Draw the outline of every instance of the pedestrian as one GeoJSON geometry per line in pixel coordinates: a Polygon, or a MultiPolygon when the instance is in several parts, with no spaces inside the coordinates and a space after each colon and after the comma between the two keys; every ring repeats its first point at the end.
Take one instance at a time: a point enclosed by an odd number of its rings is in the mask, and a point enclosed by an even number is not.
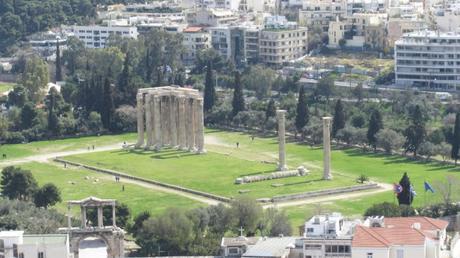
{"type": "Polygon", "coordinates": [[[115,176],[115,181],[118,182],[118,178],[119,177],[115,176]]]}
{"type": "Polygon", "coordinates": [[[255,137],[253,135],[252,137],[251,135],[251,139],[253,142],[255,137]]]}
{"type": "Polygon", "coordinates": [[[64,162],[64,168],[67,168],[67,164],[68,163],[64,162]]]}
{"type": "Polygon", "coordinates": [[[7,155],[5,154],[2,155],[3,159],[6,159],[7,155]]]}
{"type": "Polygon", "coordinates": [[[95,148],[95,146],[93,144],[92,147],[93,151],[95,148]]]}
{"type": "Polygon", "coordinates": [[[125,191],[125,187],[126,186],[122,185],[122,191],[125,191]]]}
{"type": "Polygon", "coordinates": [[[239,142],[236,142],[236,147],[239,148],[239,142]]]}
{"type": "Polygon", "coordinates": [[[88,151],[90,151],[90,146],[87,147],[88,151]]]}

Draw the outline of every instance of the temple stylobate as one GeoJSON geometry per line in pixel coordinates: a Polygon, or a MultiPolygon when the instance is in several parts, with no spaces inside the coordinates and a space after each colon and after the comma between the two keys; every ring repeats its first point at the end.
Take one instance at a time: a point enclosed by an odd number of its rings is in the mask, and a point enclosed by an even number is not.
{"type": "Polygon", "coordinates": [[[200,153],[204,153],[204,128],[203,99],[197,90],[172,86],[166,86],[164,87],[149,88],[139,89],[137,96],[137,117],[138,137],[137,148],[141,148],[159,150],[164,147],[170,147],[200,153]]]}

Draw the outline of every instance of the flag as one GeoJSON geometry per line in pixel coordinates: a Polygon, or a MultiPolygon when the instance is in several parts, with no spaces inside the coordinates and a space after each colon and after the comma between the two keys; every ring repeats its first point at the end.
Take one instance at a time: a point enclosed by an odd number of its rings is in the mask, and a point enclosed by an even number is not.
{"type": "Polygon", "coordinates": [[[413,186],[414,185],[410,185],[410,191],[413,196],[416,196],[417,195],[413,186]]]}
{"type": "Polygon", "coordinates": [[[394,183],[394,190],[395,194],[399,195],[403,190],[403,187],[399,184],[394,183]]]}
{"type": "Polygon", "coordinates": [[[430,191],[433,193],[435,192],[431,185],[427,182],[425,180],[424,185],[425,192],[430,191]]]}

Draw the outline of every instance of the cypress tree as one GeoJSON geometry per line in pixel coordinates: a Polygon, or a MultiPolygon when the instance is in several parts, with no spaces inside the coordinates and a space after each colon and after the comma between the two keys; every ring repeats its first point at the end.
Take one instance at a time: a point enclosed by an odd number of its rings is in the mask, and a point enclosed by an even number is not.
{"type": "Polygon", "coordinates": [[[56,68],[55,80],[57,81],[61,81],[63,80],[62,71],[61,61],[60,46],[59,40],[57,40],[56,43],[56,58],[55,62],[56,68]]]}
{"type": "Polygon", "coordinates": [[[272,99],[270,99],[267,105],[266,111],[265,116],[266,114],[266,120],[271,117],[275,117],[276,115],[276,110],[275,101],[272,99]]]}
{"type": "Polygon", "coordinates": [[[397,194],[399,195],[397,196],[399,205],[406,205],[410,206],[412,204],[414,196],[411,190],[411,183],[409,178],[407,174],[407,172],[405,172],[399,183],[402,187],[403,188],[401,193],[397,194]]]}
{"type": "Polygon", "coordinates": [[[210,111],[213,107],[215,103],[216,95],[215,88],[215,84],[213,78],[212,64],[210,60],[207,66],[205,82],[204,97],[204,110],[206,111],[210,111]]]}
{"type": "Polygon", "coordinates": [[[57,115],[55,111],[56,103],[56,89],[52,88],[48,97],[48,123],[48,129],[53,135],[57,135],[59,130],[58,125],[58,119],[57,115]]]}
{"type": "Polygon", "coordinates": [[[242,86],[241,81],[241,77],[240,73],[236,70],[235,74],[234,91],[232,103],[233,110],[232,111],[232,115],[235,116],[241,111],[244,111],[245,107],[245,103],[242,86]]]}
{"type": "Polygon", "coordinates": [[[376,147],[376,143],[377,143],[376,135],[379,131],[379,130],[383,129],[383,124],[381,115],[379,111],[378,110],[374,110],[371,115],[370,119],[367,133],[367,137],[368,143],[373,147],[375,151],[376,147]]]}
{"type": "Polygon", "coordinates": [[[341,99],[338,99],[335,106],[335,111],[333,119],[332,132],[332,136],[335,137],[338,131],[339,130],[344,128],[345,126],[345,115],[341,99]]]}
{"type": "Polygon", "coordinates": [[[117,88],[118,88],[117,101],[117,106],[119,106],[123,104],[128,104],[131,96],[129,96],[129,89],[130,69],[129,65],[130,61],[130,57],[128,53],[126,53],[122,72],[119,76],[117,88]]]}
{"type": "Polygon", "coordinates": [[[301,132],[304,127],[308,124],[309,119],[309,115],[304,88],[305,87],[300,87],[296,111],[295,125],[298,132],[301,132]]]}
{"type": "Polygon", "coordinates": [[[416,105],[414,111],[411,115],[411,123],[405,131],[406,141],[404,145],[406,152],[412,151],[414,156],[417,156],[417,151],[424,140],[426,135],[424,118],[419,105],[416,105]]]}
{"type": "Polygon", "coordinates": [[[102,107],[101,118],[104,128],[109,129],[109,131],[112,127],[112,116],[115,108],[114,107],[113,97],[112,86],[108,77],[106,77],[105,80],[103,88],[103,103],[102,107]]]}
{"type": "Polygon", "coordinates": [[[451,158],[455,160],[455,164],[457,164],[457,161],[459,157],[460,138],[460,113],[457,113],[456,116],[455,124],[454,129],[453,136],[451,144],[452,144],[451,157],[451,158]]]}

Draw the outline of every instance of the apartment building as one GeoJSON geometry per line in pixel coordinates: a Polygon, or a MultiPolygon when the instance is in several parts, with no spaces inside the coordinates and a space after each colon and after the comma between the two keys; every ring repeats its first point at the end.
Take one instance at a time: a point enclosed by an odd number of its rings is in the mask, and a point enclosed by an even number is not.
{"type": "Polygon", "coordinates": [[[299,24],[302,26],[307,26],[309,27],[318,26],[322,28],[323,32],[327,32],[329,28],[329,24],[331,21],[335,21],[338,17],[342,17],[346,16],[346,0],[310,0],[305,2],[303,8],[299,12],[299,24]]]}
{"type": "Polygon", "coordinates": [[[375,13],[354,13],[356,14],[339,19],[330,23],[328,33],[329,39],[328,48],[335,48],[343,47],[361,49],[366,47],[371,49],[382,50],[386,45],[387,40],[386,37],[386,26],[387,14],[375,13]]]}
{"type": "Polygon", "coordinates": [[[260,32],[259,49],[259,58],[260,62],[273,66],[279,66],[290,61],[300,58],[306,54],[308,46],[307,35],[308,29],[305,27],[299,27],[296,23],[288,22],[284,16],[274,16],[266,18],[264,29],[260,32]]]}
{"type": "Polygon", "coordinates": [[[183,37],[183,45],[185,49],[182,59],[185,65],[192,65],[196,59],[198,52],[211,47],[211,40],[210,33],[202,27],[188,27],[182,31],[183,37]]]}
{"type": "Polygon", "coordinates": [[[419,31],[406,34],[399,40],[395,41],[395,68],[396,84],[401,86],[448,90],[456,90],[460,85],[460,33],[442,33],[431,31],[419,31]]]}
{"type": "Polygon", "coordinates": [[[396,41],[402,37],[402,35],[408,33],[421,30],[426,28],[426,23],[421,19],[416,18],[412,19],[393,18],[389,18],[387,29],[388,34],[387,37],[388,41],[387,43],[389,47],[393,48],[396,41]]]}
{"type": "Polygon", "coordinates": [[[32,235],[27,235],[22,231],[0,231],[0,257],[9,258],[68,258],[73,257],[69,250],[69,238],[67,234],[54,234],[32,235]]]}
{"type": "Polygon", "coordinates": [[[189,25],[208,26],[213,26],[215,27],[220,26],[229,25],[239,20],[238,16],[231,10],[224,9],[204,8],[199,8],[197,9],[190,9],[186,14],[186,20],[189,25]]]}
{"type": "Polygon", "coordinates": [[[86,47],[91,48],[104,48],[108,39],[112,35],[118,35],[122,37],[127,37],[137,39],[138,35],[137,27],[133,26],[129,26],[113,25],[109,23],[108,26],[93,25],[87,26],[78,26],[76,25],[63,27],[63,28],[76,36],[79,39],[84,42],[86,47]]]}

